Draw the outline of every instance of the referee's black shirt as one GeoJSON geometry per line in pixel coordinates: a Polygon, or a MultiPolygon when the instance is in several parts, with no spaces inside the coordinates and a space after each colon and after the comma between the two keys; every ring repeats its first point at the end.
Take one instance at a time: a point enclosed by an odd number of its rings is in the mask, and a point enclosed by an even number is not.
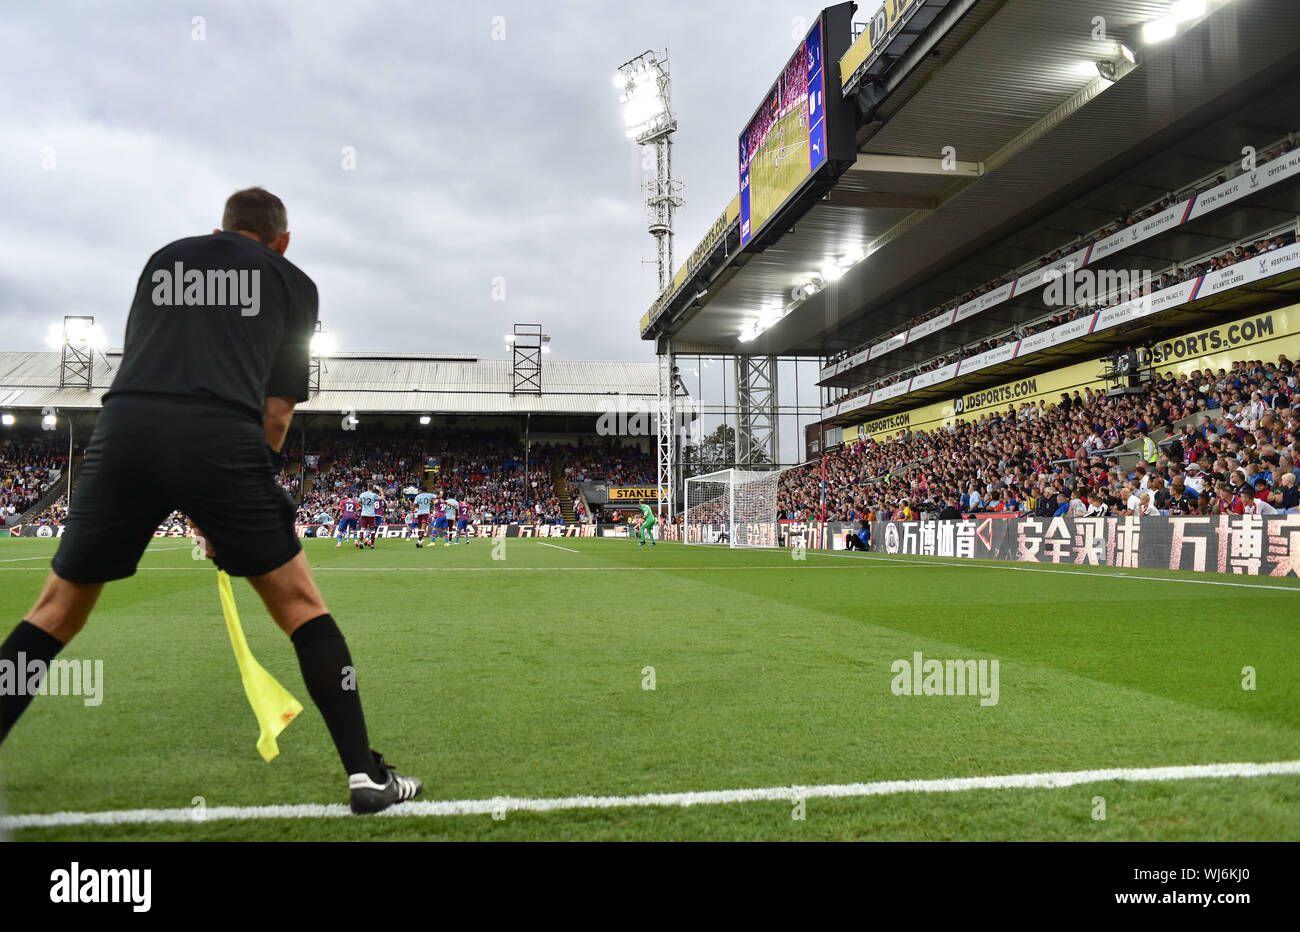
{"type": "Polygon", "coordinates": [[[305,273],[272,249],[239,233],[224,232],[177,240],[151,256],[139,280],[127,324],[122,364],[104,400],[139,393],[215,402],[245,410],[261,423],[268,395],[304,401],[308,398],[310,343],[317,320],[318,298],[316,286],[305,273]]]}

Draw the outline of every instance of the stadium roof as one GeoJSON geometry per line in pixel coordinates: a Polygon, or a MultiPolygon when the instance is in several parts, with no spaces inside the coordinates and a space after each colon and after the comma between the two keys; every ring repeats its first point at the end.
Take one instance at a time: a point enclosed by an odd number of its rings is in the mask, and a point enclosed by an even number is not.
{"type": "Polygon", "coordinates": [[[1188,165],[1223,166],[1239,158],[1242,134],[1262,145],[1293,128],[1300,54],[1300,4],[1290,0],[1215,0],[1208,16],[1157,46],[1139,41],[1141,25],[1171,11],[1170,0],[927,0],[926,24],[875,83],[849,82],[862,118],[857,130],[858,160],[827,190],[813,190],[793,220],[779,229],[760,230],[746,249],[739,248],[738,219],[695,261],[689,274],[642,319],[644,337],[671,336],[677,349],[785,355],[822,355],[855,347],[926,309],[910,301],[913,291],[953,297],[1007,269],[988,270],[982,280],[954,267],[1016,237],[1007,270],[1086,230],[1043,225],[1036,239],[1016,235],[1145,162],[1140,183],[1152,191],[1173,190],[1188,180],[1188,165]],[[790,290],[829,260],[854,252],[868,255],[835,283],[792,307],[784,317],[749,343],[738,343],[738,334],[772,301],[790,305],[790,290]],[[1096,61],[1117,58],[1117,40],[1139,49],[1140,60],[1111,84],[1100,79],[1096,61]],[[965,175],[923,169],[948,145],[971,171],[965,175]],[[1093,40],[1094,17],[1104,17],[1108,42],[1093,40]],[[1203,132],[1216,123],[1237,131],[1216,135],[1203,132]]]}
{"type": "MultiPolygon", "coordinates": [[[[304,413],[368,412],[373,413],[598,415],[609,411],[619,395],[652,400],[658,396],[658,365],[654,362],[542,360],[542,394],[512,394],[512,364],[510,360],[445,355],[340,353],[324,358],[321,369],[321,390],[296,409],[304,413]]],[[[55,407],[97,409],[121,360],[120,350],[95,355],[94,388],[59,388],[61,354],[57,351],[0,352],[0,409],[55,407]]]]}

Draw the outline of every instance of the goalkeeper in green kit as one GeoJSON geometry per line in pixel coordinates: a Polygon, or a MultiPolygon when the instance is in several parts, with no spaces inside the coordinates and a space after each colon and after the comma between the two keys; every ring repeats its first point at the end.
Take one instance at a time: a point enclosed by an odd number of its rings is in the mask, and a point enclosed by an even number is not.
{"type": "Polygon", "coordinates": [[[638,532],[641,538],[638,546],[645,546],[647,539],[652,547],[655,545],[653,530],[656,520],[653,512],[647,504],[641,502],[640,507],[642,515],[642,522],[638,532]]]}

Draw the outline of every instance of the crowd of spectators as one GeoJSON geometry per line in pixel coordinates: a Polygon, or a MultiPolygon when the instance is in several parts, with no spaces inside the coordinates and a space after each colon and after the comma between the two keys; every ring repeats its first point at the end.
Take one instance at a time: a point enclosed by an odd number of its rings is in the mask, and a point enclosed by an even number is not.
{"type": "Polygon", "coordinates": [[[310,488],[300,496],[299,518],[308,513],[312,518],[323,512],[337,513],[338,504],[344,497],[354,497],[377,485],[386,499],[399,499],[402,489],[421,486],[423,479],[424,440],[407,435],[371,431],[363,435],[336,436],[320,441],[309,440],[304,449],[306,455],[296,460],[305,466],[301,476],[289,472],[281,474],[280,485],[290,488],[296,480],[310,483],[310,488]]]}
{"type": "Polygon", "coordinates": [[[570,484],[591,480],[600,480],[611,486],[642,486],[654,483],[656,466],[652,454],[621,442],[618,438],[607,437],[564,446],[556,450],[564,464],[564,476],[570,484]]]}
{"type": "Polygon", "coordinates": [[[37,503],[49,488],[51,476],[67,467],[68,450],[65,441],[43,436],[14,436],[0,439],[0,526],[10,523],[37,503]]]}
{"type": "MultiPolygon", "coordinates": [[[[1182,376],[1168,371],[1147,385],[1145,393],[1109,396],[1102,390],[1064,393],[1056,403],[1026,403],[928,431],[901,432],[881,442],[867,438],[826,455],[826,519],[837,521],[908,519],[942,514],[1001,513],[1052,515],[1204,514],[1291,511],[1300,506],[1300,443],[1300,396],[1295,365],[1284,356],[1276,362],[1235,362],[1230,370],[1197,370],[1182,376]],[[1151,432],[1169,431],[1148,463],[1116,448],[1130,446],[1144,452],[1151,432]]],[[[821,468],[816,463],[783,473],[778,495],[780,518],[810,521],[821,517],[821,468]]]]}
{"type": "MultiPolygon", "coordinates": [[[[576,485],[587,479],[598,479],[613,485],[652,485],[655,464],[652,455],[611,438],[589,438],[569,443],[544,442],[531,444],[526,475],[518,437],[469,433],[433,438],[371,430],[363,434],[306,439],[305,449],[297,436],[286,449],[287,465],[277,473],[277,483],[298,502],[297,520],[302,523],[337,522],[341,500],[377,486],[386,501],[385,522],[403,522],[417,493],[427,490],[439,498],[468,502],[477,523],[564,523],[558,478],[569,487],[575,517],[581,521],[593,517],[578,496],[576,485]]],[[[56,442],[40,437],[27,440],[11,439],[0,445],[0,517],[21,514],[48,489],[50,470],[63,467],[67,450],[56,442]]],[[[65,496],[34,519],[33,523],[62,524],[68,511],[65,496]]]]}
{"type": "Polygon", "coordinates": [[[384,521],[398,524],[413,507],[414,495],[427,490],[441,500],[452,499],[469,504],[475,523],[563,523],[560,497],[552,478],[551,459],[554,453],[547,445],[536,445],[531,452],[526,476],[519,442],[502,437],[459,436],[430,441],[396,434],[389,438],[363,440],[358,438],[321,445],[317,470],[304,471],[310,486],[301,500],[298,517],[302,523],[314,523],[324,515],[336,523],[341,501],[377,485],[388,505],[384,521]]]}

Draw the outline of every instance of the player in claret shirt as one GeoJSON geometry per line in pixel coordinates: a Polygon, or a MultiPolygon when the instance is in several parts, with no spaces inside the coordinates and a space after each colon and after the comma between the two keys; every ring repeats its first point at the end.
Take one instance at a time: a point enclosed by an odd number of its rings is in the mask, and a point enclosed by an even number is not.
{"type": "Polygon", "coordinates": [[[415,496],[416,512],[418,527],[416,538],[416,546],[420,549],[423,545],[423,540],[428,531],[431,505],[434,501],[434,496],[425,490],[415,496]]]}
{"type": "Polygon", "coordinates": [[[374,548],[375,535],[378,522],[378,515],[377,508],[383,502],[377,486],[363,492],[359,497],[361,508],[361,535],[356,544],[359,549],[365,547],[374,548]]]}

